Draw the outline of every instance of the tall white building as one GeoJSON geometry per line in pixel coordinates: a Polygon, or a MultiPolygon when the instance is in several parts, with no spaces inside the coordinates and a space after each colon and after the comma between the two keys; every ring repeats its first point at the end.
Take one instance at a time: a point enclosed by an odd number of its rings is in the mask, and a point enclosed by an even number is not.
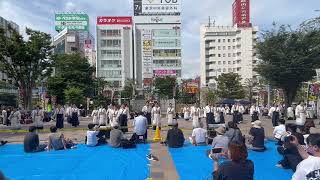
{"type": "Polygon", "coordinates": [[[224,73],[236,73],[240,75],[242,79],[242,83],[244,83],[246,79],[256,78],[257,75],[254,71],[254,67],[257,63],[256,50],[256,46],[258,27],[247,27],[227,26],[220,26],[202,25],[200,31],[200,38],[201,60],[201,86],[214,86],[216,83],[215,78],[224,73]]]}
{"type": "Polygon", "coordinates": [[[97,77],[102,77],[107,81],[111,83],[114,88],[123,88],[125,84],[126,79],[133,79],[133,57],[132,40],[133,42],[132,33],[132,17],[97,17],[97,56],[96,73],[97,77]]]}
{"type": "Polygon", "coordinates": [[[135,37],[134,46],[135,53],[134,64],[134,77],[138,87],[150,87],[154,77],[159,76],[175,76],[179,81],[181,78],[181,16],[180,18],[181,7],[180,0],[134,0],[134,33],[135,37]]]}

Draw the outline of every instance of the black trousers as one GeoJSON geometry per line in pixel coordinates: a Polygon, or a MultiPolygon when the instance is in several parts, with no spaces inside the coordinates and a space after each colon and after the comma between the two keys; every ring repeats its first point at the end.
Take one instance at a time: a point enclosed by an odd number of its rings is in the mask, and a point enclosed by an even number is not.
{"type": "Polygon", "coordinates": [[[127,115],[124,114],[120,115],[119,120],[119,121],[122,132],[128,132],[127,121],[128,121],[127,117],[128,119],[127,115]]]}
{"type": "Polygon", "coordinates": [[[278,124],[279,119],[280,115],[279,112],[273,112],[272,117],[272,121],[273,127],[277,126],[278,124]]]}
{"type": "Polygon", "coordinates": [[[56,126],[59,130],[60,129],[64,128],[64,119],[63,114],[57,114],[57,117],[56,126]]]}
{"type": "Polygon", "coordinates": [[[152,121],[151,123],[151,113],[146,113],[145,116],[147,119],[148,125],[151,125],[152,121]]]}
{"type": "Polygon", "coordinates": [[[208,129],[209,125],[210,124],[215,124],[214,115],[212,112],[211,113],[207,113],[206,116],[206,123],[208,129]]]}
{"type": "Polygon", "coordinates": [[[233,114],[233,122],[235,123],[239,123],[240,119],[239,113],[240,114],[238,111],[234,111],[233,114]]]}
{"type": "Polygon", "coordinates": [[[256,112],[254,112],[251,117],[252,117],[252,121],[250,122],[254,122],[259,119],[258,117],[258,113],[256,112]]]}

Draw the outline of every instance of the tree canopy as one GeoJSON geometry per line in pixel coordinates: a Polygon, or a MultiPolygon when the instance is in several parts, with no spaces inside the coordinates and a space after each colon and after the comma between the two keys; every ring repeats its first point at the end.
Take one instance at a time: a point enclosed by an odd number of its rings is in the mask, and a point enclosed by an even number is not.
{"type": "Polygon", "coordinates": [[[173,98],[175,96],[176,92],[176,78],[174,77],[167,76],[165,77],[159,77],[155,78],[154,83],[153,83],[157,93],[162,97],[173,98]]]}
{"type": "Polygon", "coordinates": [[[23,106],[26,109],[31,109],[32,93],[32,89],[36,86],[36,82],[40,80],[50,74],[53,61],[51,58],[52,47],[51,44],[51,36],[43,32],[33,30],[26,28],[27,41],[15,30],[9,26],[8,28],[9,34],[2,29],[0,29],[0,71],[1,71],[7,74],[9,78],[11,78],[19,89],[21,98],[22,98],[23,106]]]}
{"type": "Polygon", "coordinates": [[[311,28],[308,30],[292,30],[286,26],[281,26],[266,32],[262,34],[263,39],[257,46],[259,58],[261,62],[256,69],[257,72],[274,86],[283,89],[285,97],[285,101],[286,105],[291,105],[292,102],[297,93],[302,83],[311,80],[316,75],[314,70],[320,66],[320,30],[311,28]]]}
{"type": "Polygon", "coordinates": [[[245,94],[243,88],[241,84],[241,76],[235,73],[226,73],[228,74],[223,74],[216,78],[217,84],[217,92],[216,90],[217,95],[221,98],[237,99],[241,99],[245,97],[245,94]]]}

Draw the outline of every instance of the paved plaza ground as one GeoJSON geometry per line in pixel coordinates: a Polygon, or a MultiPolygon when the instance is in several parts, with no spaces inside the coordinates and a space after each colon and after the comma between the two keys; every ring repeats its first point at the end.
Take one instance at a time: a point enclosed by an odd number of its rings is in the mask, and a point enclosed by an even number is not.
{"type": "MultiPolygon", "coordinates": [[[[150,161],[150,176],[153,180],[156,179],[162,180],[173,179],[179,179],[179,177],[171,157],[169,154],[167,147],[164,146],[159,143],[155,143],[152,141],[155,132],[149,128],[148,133],[148,140],[151,145],[151,153],[159,158],[159,162],[150,161]]],[[[82,118],[80,123],[80,127],[76,128],[72,128],[68,123],[65,123],[65,129],[61,130],[64,133],[65,137],[70,138],[78,143],[84,143],[84,139],[86,132],[87,124],[93,120],[90,118],[82,118]]],[[[13,144],[22,144],[25,132],[18,132],[8,131],[8,127],[0,125],[0,138],[8,141],[13,144]]],[[[178,120],[179,124],[179,128],[183,130],[186,140],[191,135],[192,131],[192,122],[181,119],[182,120],[178,120]]],[[[267,137],[272,138],[272,133],[273,129],[272,127],[271,120],[265,117],[261,117],[260,120],[262,121],[265,132],[267,137]]],[[[243,134],[247,135],[251,125],[250,120],[252,118],[245,114],[244,118],[244,122],[241,124],[239,126],[243,134]]],[[[45,123],[45,130],[39,133],[40,141],[45,142],[47,141],[48,133],[49,135],[48,129],[50,126],[55,124],[55,122],[45,123]]],[[[165,138],[167,133],[168,127],[162,128],[161,133],[162,138],[165,138]]],[[[127,138],[130,138],[132,134],[132,128],[129,129],[130,132],[126,134],[127,138]]],[[[30,125],[23,125],[22,129],[26,131],[30,125]]],[[[315,123],[317,126],[317,130],[319,130],[319,121],[315,119],[315,123]]],[[[231,120],[232,116],[227,116],[226,119],[227,122],[231,120]]],[[[164,117],[162,121],[165,127],[167,123],[164,117]]],[[[131,125],[132,120],[128,123],[131,125]]],[[[202,122],[205,122],[204,118],[202,122]]],[[[288,120],[287,123],[291,123],[288,120]]]]}

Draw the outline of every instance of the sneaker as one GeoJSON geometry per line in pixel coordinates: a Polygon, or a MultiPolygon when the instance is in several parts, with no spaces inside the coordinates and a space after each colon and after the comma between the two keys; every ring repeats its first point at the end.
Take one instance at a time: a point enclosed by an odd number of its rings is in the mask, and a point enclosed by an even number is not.
{"type": "Polygon", "coordinates": [[[72,146],[71,149],[76,149],[78,147],[76,146],[72,146]]]}
{"type": "Polygon", "coordinates": [[[158,161],[160,160],[156,157],[150,154],[148,156],[147,154],[147,159],[150,161],[158,161]]]}
{"type": "Polygon", "coordinates": [[[276,167],[281,168],[282,168],[284,167],[280,164],[276,164],[276,167]]]}

